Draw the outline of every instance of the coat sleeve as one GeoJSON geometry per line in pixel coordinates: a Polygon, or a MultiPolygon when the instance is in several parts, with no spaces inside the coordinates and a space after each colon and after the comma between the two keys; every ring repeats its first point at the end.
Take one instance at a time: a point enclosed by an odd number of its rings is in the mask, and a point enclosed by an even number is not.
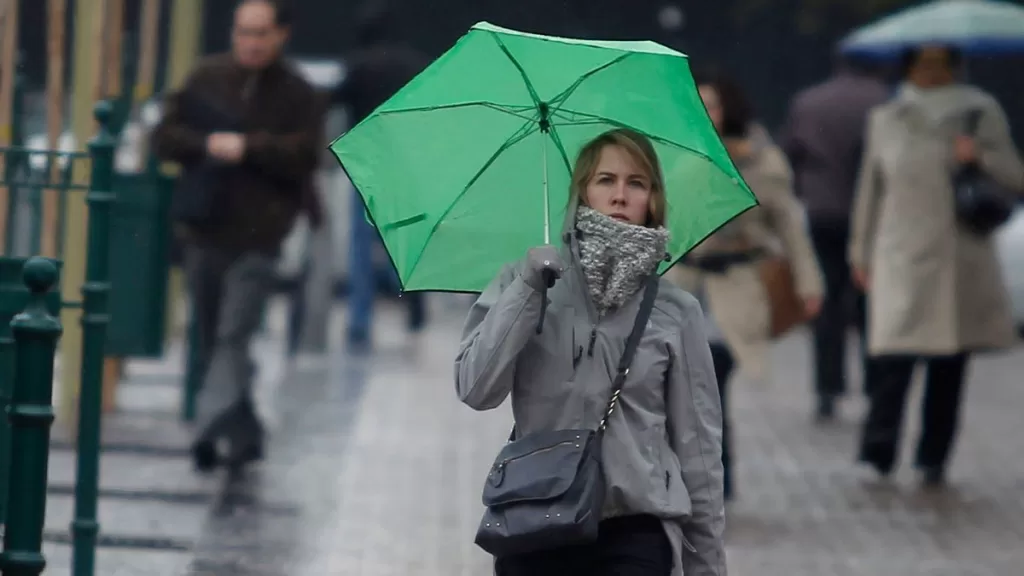
{"type": "Polygon", "coordinates": [[[792,173],[784,157],[780,152],[775,152],[770,159],[769,173],[762,187],[757,192],[762,208],[766,211],[774,232],[781,240],[793,267],[797,290],[802,297],[806,298],[823,296],[824,290],[823,274],[811,241],[803,207],[794,194],[792,173]]]}
{"type": "Polygon", "coordinates": [[[176,162],[183,165],[193,164],[203,159],[206,155],[206,134],[192,128],[183,121],[180,110],[183,95],[196,88],[204,69],[200,66],[187,77],[180,90],[171,93],[164,99],[162,117],[151,137],[152,146],[156,156],[162,160],[176,162]]]}
{"type": "Polygon", "coordinates": [[[705,333],[701,309],[695,298],[687,293],[678,337],[671,347],[673,354],[667,389],[667,403],[671,443],[680,463],[682,479],[692,501],[692,514],[681,526],[685,541],[682,548],[682,569],[685,576],[726,576],[724,537],[725,518],[722,453],[722,408],[709,345],[705,333]]]}
{"type": "Polygon", "coordinates": [[[850,242],[848,249],[848,260],[852,266],[867,270],[873,243],[879,204],[884,190],[881,169],[875,143],[878,137],[880,111],[876,109],[870,113],[864,138],[864,147],[854,195],[850,242]]]}
{"type": "Polygon", "coordinates": [[[276,134],[261,131],[246,134],[246,144],[245,161],[254,165],[269,176],[289,182],[300,182],[316,169],[320,159],[325,108],[324,102],[314,90],[303,79],[293,78],[289,81],[294,82],[292,108],[294,112],[294,123],[291,132],[276,134]]]}
{"type": "Polygon", "coordinates": [[[513,387],[517,357],[534,334],[540,316],[542,295],[524,282],[514,268],[508,266],[489,285],[472,307],[468,315],[455,365],[455,384],[460,400],[476,410],[488,410],[500,406],[513,387]]]}
{"type": "Polygon", "coordinates": [[[980,160],[985,171],[995,180],[1015,194],[1024,196],[1024,164],[1012,139],[1006,113],[994,98],[985,111],[978,126],[977,141],[980,151],[980,160]]]}

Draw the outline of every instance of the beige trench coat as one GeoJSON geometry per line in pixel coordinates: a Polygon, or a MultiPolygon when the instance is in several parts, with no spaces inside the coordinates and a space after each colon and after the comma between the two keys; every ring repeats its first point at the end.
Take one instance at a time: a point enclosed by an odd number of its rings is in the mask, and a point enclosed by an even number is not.
{"type": "Polygon", "coordinates": [[[952,144],[968,110],[977,107],[985,111],[976,137],[984,170],[1014,193],[1024,193],[1024,167],[1011,139],[1004,111],[992,97],[973,87],[961,86],[942,115],[925,109],[921,102],[904,94],[872,111],[865,138],[865,151],[855,200],[849,260],[869,274],[869,349],[871,354],[949,355],[957,352],[1001,348],[1010,345],[1015,338],[1006,288],[991,239],[974,235],[959,227],[954,210],[951,175],[955,167],[952,144]]]}
{"type": "MultiPolygon", "coordinates": [[[[781,150],[771,142],[767,134],[758,127],[747,142],[748,154],[734,160],[744,179],[758,198],[760,205],[735,219],[702,243],[690,253],[696,256],[723,252],[739,252],[760,248],[789,257],[793,269],[797,290],[803,298],[820,297],[824,294],[823,276],[808,233],[803,207],[793,193],[791,170],[781,150]]],[[[724,275],[708,274],[683,265],[676,266],[669,274],[670,278],[692,293],[704,289],[710,314],[729,348],[736,357],[741,370],[750,376],[761,379],[767,371],[767,360],[770,341],[770,309],[767,295],[756,264],[733,265],[724,275]]]]}

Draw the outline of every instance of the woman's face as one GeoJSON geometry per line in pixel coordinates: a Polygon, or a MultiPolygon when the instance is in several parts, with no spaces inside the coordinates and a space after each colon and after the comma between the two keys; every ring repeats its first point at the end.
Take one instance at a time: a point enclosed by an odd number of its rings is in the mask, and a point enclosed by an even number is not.
{"type": "Polygon", "coordinates": [[[908,72],[908,80],[919,87],[926,89],[944,86],[955,82],[956,77],[954,68],[950,61],[952,56],[945,47],[925,47],[920,50],[914,63],[908,72]]]}
{"type": "Polygon", "coordinates": [[[636,225],[645,225],[648,219],[651,195],[651,179],[634,161],[627,151],[616,145],[608,145],[602,149],[597,167],[586,188],[587,205],[598,212],[624,222],[636,225]]]}
{"type": "Polygon", "coordinates": [[[713,86],[707,85],[700,85],[698,89],[706,109],[716,129],[721,133],[723,121],[723,111],[718,91],[713,86]]]}

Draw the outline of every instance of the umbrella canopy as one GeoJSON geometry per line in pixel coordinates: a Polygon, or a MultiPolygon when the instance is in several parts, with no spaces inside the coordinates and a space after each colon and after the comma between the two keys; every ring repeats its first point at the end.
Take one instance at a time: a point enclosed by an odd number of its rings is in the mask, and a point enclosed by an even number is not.
{"type": "Polygon", "coordinates": [[[843,54],[870,57],[893,57],[910,47],[934,44],[955,46],[968,53],[983,54],[1024,52],[1024,7],[1007,2],[995,0],[938,0],[905,10],[853,32],[840,43],[843,54]]]}
{"type": "Polygon", "coordinates": [[[396,268],[404,290],[481,291],[504,264],[521,258],[528,248],[559,238],[569,198],[571,167],[578,150],[588,141],[611,128],[627,127],[649,136],[658,152],[666,179],[671,254],[675,260],[725,223],[757,203],[731,161],[704,108],[684,55],[652,42],[610,42],[577,40],[528,34],[481,23],[473,27],[457,44],[364,120],[330,146],[358,190],[396,268]]]}

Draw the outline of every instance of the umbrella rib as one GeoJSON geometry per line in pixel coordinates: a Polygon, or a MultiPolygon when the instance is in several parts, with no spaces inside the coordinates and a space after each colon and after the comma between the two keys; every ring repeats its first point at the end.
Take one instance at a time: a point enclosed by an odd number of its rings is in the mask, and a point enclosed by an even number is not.
{"type": "Polygon", "coordinates": [[[597,125],[609,123],[604,120],[590,119],[583,121],[576,122],[569,119],[562,118],[566,121],[559,123],[553,123],[554,126],[578,126],[597,125]]]}
{"type": "Polygon", "coordinates": [[[491,32],[492,37],[500,49],[518,71],[531,97],[538,108],[540,107],[541,101],[534,87],[530,81],[523,67],[512,55],[510,51],[501,39],[497,33],[491,32]]]}
{"type": "Polygon", "coordinates": [[[623,61],[626,58],[634,53],[628,52],[618,56],[610,61],[587,72],[582,75],[571,85],[551,100],[551,104],[552,108],[557,108],[558,104],[565,102],[586,80],[600,72],[623,61]]]}
{"type": "Polygon", "coordinates": [[[514,116],[527,121],[535,121],[534,118],[521,114],[528,110],[532,110],[534,106],[512,106],[497,104],[485,101],[475,101],[473,102],[468,102],[396,109],[380,111],[375,114],[379,116],[407,113],[426,112],[473,107],[482,107],[491,109],[514,116]]]}
{"type": "MultiPolygon", "coordinates": [[[[538,108],[540,108],[542,103],[536,90],[522,66],[513,56],[498,34],[492,32],[491,35],[500,49],[518,71],[528,91],[538,108]]],[[[615,58],[611,61],[584,74],[571,86],[553,99],[552,102],[564,101],[583,81],[604,69],[620,61],[630,54],[628,53],[615,58]]],[[[571,172],[572,168],[564,147],[552,125],[548,131],[567,169],[571,172]]],[[[552,113],[556,112],[556,107],[551,105],[552,113]]],[[[529,120],[536,123],[535,119],[529,120]]]]}
{"type": "MultiPolygon", "coordinates": [[[[519,129],[503,144],[488,159],[450,203],[431,228],[428,238],[432,237],[440,225],[474,184],[503,153],[535,132],[538,128],[532,121],[525,124],[519,129]]],[[[422,257],[428,243],[424,243],[423,247],[417,256],[415,262],[410,269],[414,272],[422,257]]]]}
{"type": "Polygon", "coordinates": [[[561,140],[555,129],[555,125],[553,123],[549,128],[549,134],[565,165],[568,172],[572,175],[573,169],[561,140]]]}
{"type": "MultiPolygon", "coordinates": [[[[531,97],[539,109],[542,103],[536,90],[522,66],[511,53],[498,34],[492,32],[491,35],[498,46],[519,73],[531,97]]],[[[579,78],[568,88],[552,100],[552,102],[560,102],[568,98],[583,81],[606,68],[622,61],[629,53],[617,57],[611,61],[584,74],[579,78]]],[[[552,125],[548,131],[567,169],[571,172],[572,168],[564,147],[552,125]]],[[[557,111],[556,106],[551,106],[552,113],[557,111]]],[[[529,119],[530,122],[536,122],[536,119],[529,119]]]]}

